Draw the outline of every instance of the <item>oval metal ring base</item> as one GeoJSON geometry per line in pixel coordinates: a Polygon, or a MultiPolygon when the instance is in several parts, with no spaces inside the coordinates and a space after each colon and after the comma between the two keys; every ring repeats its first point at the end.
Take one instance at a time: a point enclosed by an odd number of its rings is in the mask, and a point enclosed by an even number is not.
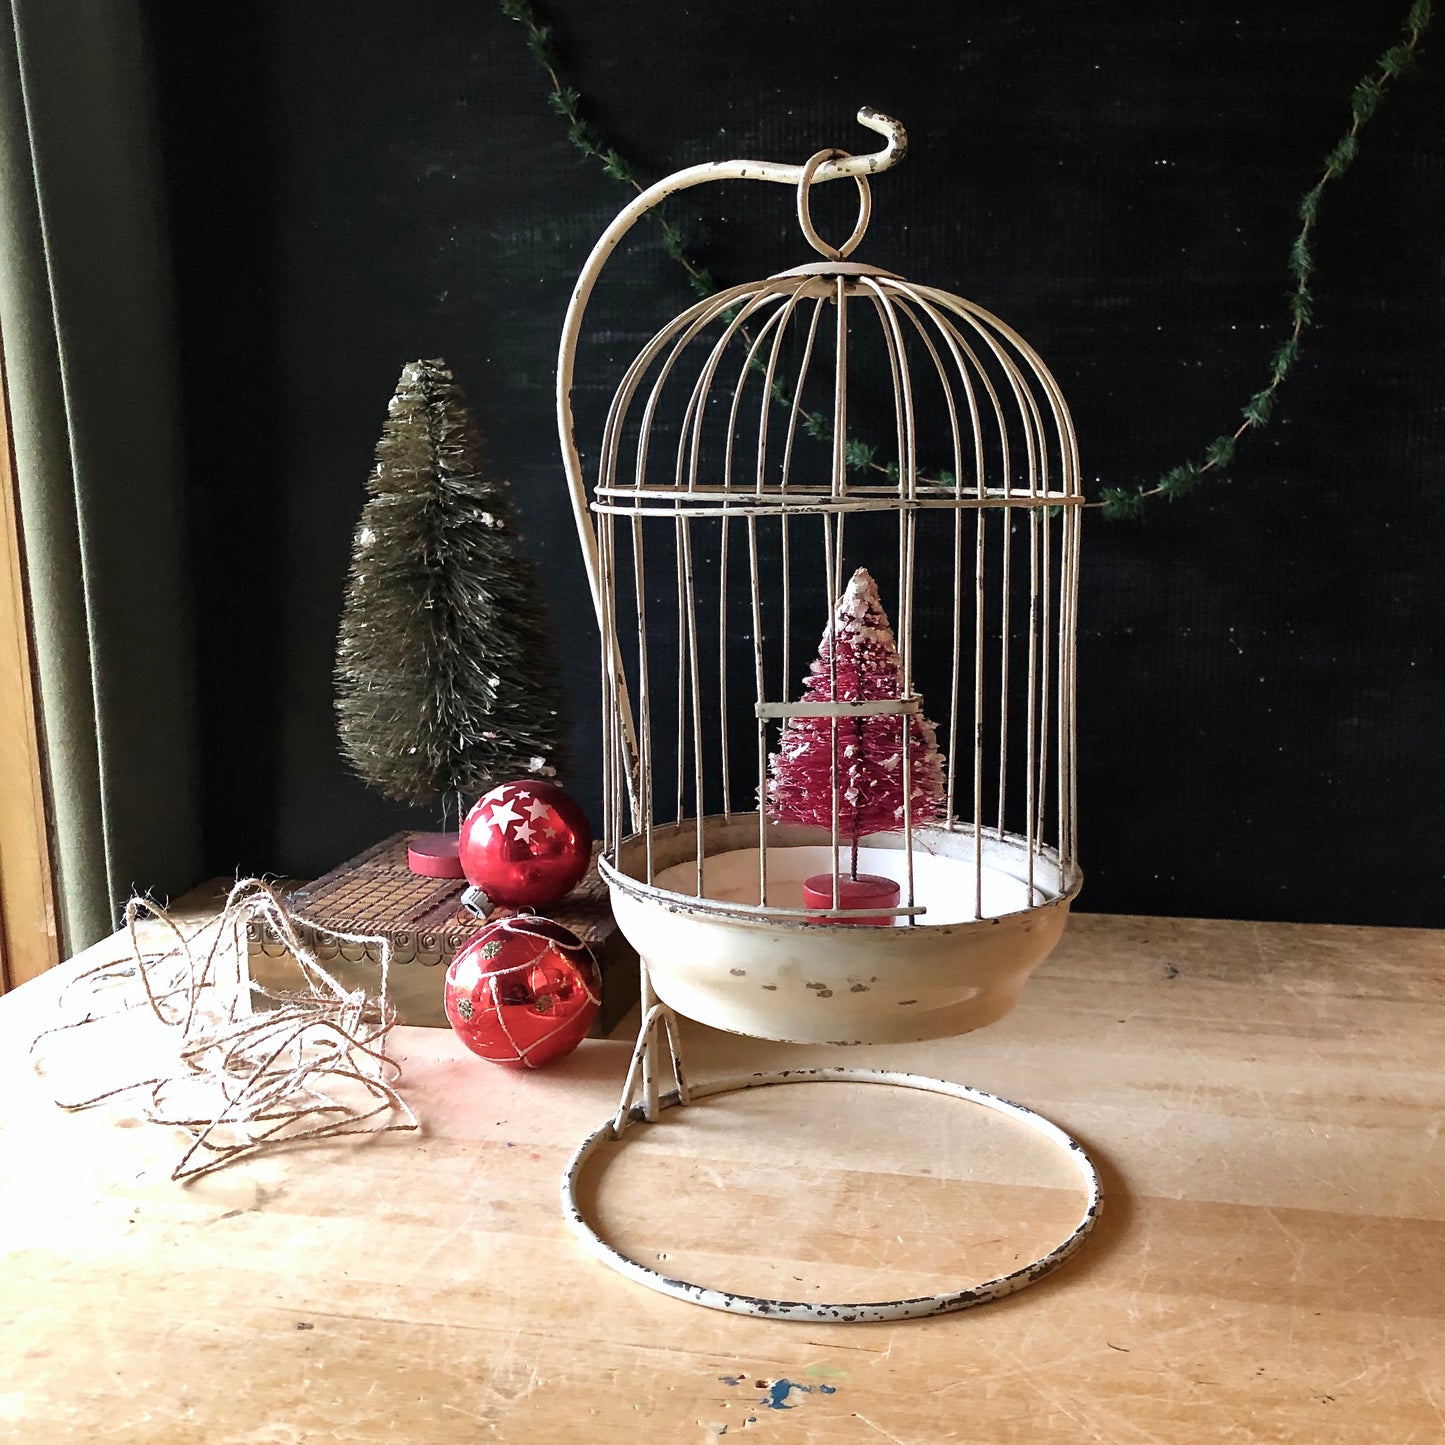
{"type": "MultiPolygon", "coordinates": [[[[897,1300],[831,1304],[806,1301],[770,1299],[719,1290],[662,1274],[617,1251],[592,1228],[578,1205],[575,1186],[589,1158],[604,1144],[626,1136],[615,1134],[610,1122],[587,1137],[569,1162],[561,1188],[562,1205],[569,1227],[589,1253],[635,1282],[687,1302],[733,1313],[800,1321],[838,1323],[871,1323],[921,1318],[970,1308],[1010,1295],[1052,1272],[1078,1249],[1095,1225],[1103,1208],[1099,1173],[1080,1144],[1053,1123],[1019,1104],[963,1085],[936,1078],[893,1071],[841,1067],[790,1070],[729,1077],[689,1087],[690,1100],[784,1084],[835,1082],[877,1084],[941,1094],[969,1102],[1022,1122],[1064,1151],[1079,1175],[1086,1194],[1086,1207],[1077,1225],[1059,1244],[1027,1265],[975,1285],[931,1295],[897,1300]]],[[[661,1108],[676,1107],[681,1101],[675,1092],[661,1097],[661,1108]]],[[[641,1106],[633,1106],[632,1119],[642,1123],[641,1106]]]]}

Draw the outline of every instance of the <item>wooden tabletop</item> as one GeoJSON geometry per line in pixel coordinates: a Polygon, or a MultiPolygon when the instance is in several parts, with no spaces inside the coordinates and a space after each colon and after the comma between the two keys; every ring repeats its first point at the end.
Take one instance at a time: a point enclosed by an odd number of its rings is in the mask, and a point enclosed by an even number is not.
{"type": "MultiPolygon", "coordinates": [[[[957,1315],[894,1325],[813,1325],[722,1315],[647,1291],[587,1258],[564,1228],[557,1192],[567,1156],[613,1109],[631,1044],[592,1039],[550,1070],[519,1075],[475,1061],[446,1031],[397,1030],[395,1048],[424,1131],[303,1147],[172,1185],[178,1140],[119,1105],[72,1116],[56,1110],[26,1057],[71,964],[0,1000],[0,1438],[166,1442],[434,1441],[753,1442],[1168,1441],[1437,1442],[1445,1438],[1445,935],[1430,932],[1080,916],[1003,1023],[949,1042],[848,1051],[761,1044],[688,1027],[694,1076],[838,1060],[939,1074],[1026,1102],[1081,1139],[1099,1163],[1107,1192],[1104,1218],[1081,1252],[1051,1277],[1007,1300],[957,1315]]],[[[1068,1230],[1083,1197],[1065,1164],[1019,1126],[954,1099],[830,1083],[719,1097],[633,1133],[595,1170],[589,1206],[617,1244],[684,1277],[752,1293],[808,1298],[889,1298],[950,1288],[1003,1271],[1068,1230]]]]}

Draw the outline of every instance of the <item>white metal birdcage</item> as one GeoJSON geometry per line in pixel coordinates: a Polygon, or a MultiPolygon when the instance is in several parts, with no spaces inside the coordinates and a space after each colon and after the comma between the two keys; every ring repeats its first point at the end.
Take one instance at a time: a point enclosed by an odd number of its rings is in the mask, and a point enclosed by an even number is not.
{"type": "Polygon", "coordinates": [[[868,178],[899,160],[906,144],[898,123],[865,109],[858,118],[888,142],[868,157],[823,150],[801,166],[745,161],[692,167],[641,193],[600,239],[575,290],[558,363],[559,432],[602,637],[604,830],[602,862],[618,924],[642,957],[644,1020],[619,1113],[578,1151],[563,1191],[572,1225],[598,1254],[645,1283],[716,1307],[802,1318],[897,1318],[959,1308],[1015,1290],[1066,1257],[1089,1230],[1100,1206],[1097,1175],[1073,1141],[1030,1111],[944,1081],[854,1069],[752,1076],[687,1090],[672,1011],[747,1036],[800,1042],[893,1043],[962,1033],[1009,1011],[1026,976],[1056,945],[1080,881],[1075,852],[1075,628],[1081,494],[1075,433],[1058,386],[1038,356],[1008,325],[970,301],[851,260],[872,210],[868,178]],[[1089,1197],[1078,1229],[1044,1260],[985,1284],[920,1300],[837,1306],[748,1299],[657,1276],[601,1242],[577,1207],[572,1185],[587,1156],[634,1121],[698,1096],[805,1077],[891,1083],[954,1094],[1018,1116],[1071,1151],[1089,1197]],[[582,314],[602,264],[638,217],[676,190],[732,177],[794,184],[802,233],[822,258],[704,299],[658,330],[623,374],[604,425],[596,476],[589,492],[573,436],[571,381],[582,314]],[[838,686],[846,579],[858,566],[877,579],[895,625],[898,683],[893,695],[847,698],[838,686]],[[768,768],[784,727],[801,718],[828,746],[827,794],[810,824],[770,818],[768,768]],[[890,738],[897,724],[898,752],[875,763],[898,774],[896,817],[859,837],[848,738],[890,738]],[[811,187],[846,176],[858,187],[858,222],[842,246],[824,243],[811,221],[811,187]],[[899,901],[861,910],[843,903],[858,868],[896,883],[899,901]],[[937,799],[919,782],[919,740],[933,738],[925,710],[941,717],[937,799]],[[798,694],[821,627],[823,668],[809,698],[798,694]],[[803,889],[811,874],[829,880],[823,906],[803,889]],[[669,1065],[675,1087],[663,1094],[658,1075],[669,1065]]]}

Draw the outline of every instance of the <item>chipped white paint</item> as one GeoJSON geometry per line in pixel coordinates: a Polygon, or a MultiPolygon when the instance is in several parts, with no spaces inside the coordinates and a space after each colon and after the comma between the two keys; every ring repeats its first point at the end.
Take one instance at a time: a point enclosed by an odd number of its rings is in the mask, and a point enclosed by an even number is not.
{"type": "MultiPolygon", "coordinates": [[[[679,1012],[739,1034],[797,1042],[900,1042],[948,1036],[991,1024],[1010,1010],[1027,975],[1049,954],[1061,936],[1075,885],[1063,887],[1054,858],[1035,858],[1035,905],[1030,907],[1024,840],[984,836],[984,918],[975,921],[973,836],[964,830],[920,829],[913,834],[915,887],[923,923],[913,927],[900,917],[887,932],[840,923],[826,928],[802,904],[802,881],[831,867],[832,851],[814,828],[777,827],[767,854],[767,904],[755,905],[757,860],[755,815],[704,818],[704,900],[694,897],[694,832],[691,824],[653,830],[654,885],[643,882],[644,849],[637,838],[622,843],[615,863],[603,862],[618,926],[640,952],[659,998],[679,1012]]],[[[866,838],[859,864],[868,873],[905,880],[907,864],[902,836],[879,834],[866,838]]]]}
{"type": "MultiPolygon", "coordinates": [[[[895,1071],[845,1068],[820,1068],[761,1073],[725,1078],[691,1088],[692,1102],[728,1093],[787,1084],[835,1082],[873,1084],[935,1093],[965,1101],[1021,1122],[1065,1152],[1083,1187],[1086,1201],[1078,1223],[1055,1247],[1018,1269],[971,1286],[901,1300],[834,1303],[766,1298],[720,1290],[669,1276],[617,1251],[595,1231],[578,1205],[577,1182],[592,1154],[642,1118],[641,1106],[631,1111],[619,1131],[611,1121],[586,1139],[571,1159],[562,1183],[562,1205],[569,1227],[585,1248],[604,1263],[638,1283],[692,1303],[727,1312],[807,1322],[870,1323],[905,1320],[958,1311],[1010,1295],[1052,1272],[1076,1251],[1094,1227],[1103,1206],[1099,1174],[1079,1144],[1051,1122],[1017,1103],[953,1082],[895,1071]]],[[[659,1100],[662,1110],[684,1102],[674,1093],[659,1100]]]]}

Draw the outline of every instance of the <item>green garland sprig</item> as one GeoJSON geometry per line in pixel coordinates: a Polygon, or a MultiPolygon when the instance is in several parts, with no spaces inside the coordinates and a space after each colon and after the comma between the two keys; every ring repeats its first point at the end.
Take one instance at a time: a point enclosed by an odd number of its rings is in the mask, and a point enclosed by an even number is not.
{"type": "MultiPolygon", "coordinates": [[[[520,24],[526,33],[526,47],[551,84],[546,104],[567,123],[568,140],[584,155],[599,162],[604,174],[640,194],[644,188],[635,176],[631,163],[614,147],[604,144],[594,125],[583,115],[581,93],[574,87],[561,83],[552,27],[539,20],[531,0],[500,0],[500,8],[506,17],[520,24]]],[[[703,299],[716,293],[718,287],[708,268],[689,255],[681,231],[667,218],[665,204],[654,208],[647,214],[661,229],[664,252],[686,270],[693,288],[703,299]]]]}
{"type": "Polygon", "coordinates": [[[1207,473],[1228,467],[1239,443],[1248,433],[1267,427],[1275,410],[1278,390],[1291,373],[1300,357],[1302,338],[1314,322],[1314,298],[1310,284],[1315,266],[1310,240],[1317,221],[1320,199],[1326,185],[1342,176],[1357,158],[1359,133],[1377,111],[1390,83],[1409,72],[1416,65],[1418,46],[1431,21],[1432,0],[1413,0],[1402,27],[1402,39],[1387,49],[1355,87],[1351,95],[1351,125],[1325,159],[1323,172],[1314,186],[1303,195],[1297,211],[1301,226],[1291,245],[1287,265],[1294,284],[1286,293],[1290,330],[1271,356],[1267,384],[1252,395],[1241,409],[1241,421],[1232,432],[1221,433],[1204,448],[1202,460],[1185,462],[1170,469],[1151,487],[1103,488],[1098,504],[1107,518],[1134,520],[1143,516],[1148,501],[1157,496],[1173,502],[1191,493],[1207,473]]]}
{"type": "MultiPolygon", "coordinates": [[[[631,164],[612,146],[604,145],[596,129],[583,113],[581,93],[574,87],[561,83],[552,27],[540,21],[531,0],[499,0],[503,15],[524,27],[527,48],[551,85],[546,101],[551,109],[566,121],[569,141],[584,155],[600,162],[604,174],[640,193],[644,188],[637,180],[631,164]]],[[[647,215],[661,228],[664,252],[685,269],[693,290],[704,300],[720,290],[711,272],[688,251],[681,230],[667,217],[665,203],[652,209],[647,215]]],[[[875,461],[877,449],[850,438],[845,445],[846,464],[853,470],[875,469],[896,483],[899,476],[898,463],[875,461]]],[[[823,412],[799,411],[802,428],[811,437],[824,442],[832,442],[832,423],[823,412]]],[[[786,387],[775,381],[770,390],[776,404],[792,410],[795,399],[786,387]]],[[[738,329],[744,344],[751,348],[753,337],[745,326],[738,329]]],[[[754,354],[751,365],[754,371],[766,370],[760,356],[754,354]]],[[[734,320],[735,312],[730,308],[721,314],[726,321],[734,320]]]]}
{"type": "MultiPolygon", "coordinates": [[[[1315,266],[1310,241],[1317,222],[1320,198],[1326,184],[1343,176],[1357,157],[1359,133],[1376,112],[1391,83],[1409,72],[1417,62],[1419,43],[1431,24],[1433,0],[1413,0],[1401,28],[1402,39],[1387,49],[1351,91],[1351,125],[1327,156],[1320,179],[1303,195],[1297,211],[1302,226],[1292,242],[1287,263],[1294,284],[1286,294],[1291,329],[1271,357],[1268,382],[1243,405],[1235,431],[1222,433],[1204,447],[1201,460],[1184,462],[1170,469],[1152,486],[1104,488],[1094,505],[1112,520],[1141,519],[1153,497],[1173,502],[1191,493],[1207,474],[1228,467],[1243,437],[1270,424],[1279,389],[1298,361],[1303,336],[1314,323],[1314,298],[1310,286],[1315,266]]],[[[569,140],[583,154],[600,162],[605,174],[639,193],[645,188],[637,181],[632,166],[614,146],[605,145],[583,111],[580,91],[560,81],[552,27],[539,20],[531,0],[499,0],[504,16],[524,26],[527,48],[550,82],[548,105],[567,122],[569,140]]],[[[680,231],[659,205],[648,214],[661,228],[664,251],[685,269],[694,292],[706,299],[719,289],[709,269],[689,253],[680,231]]],[[[845,444],[846,463],[851,470],[874,470],[896,483],[900,474],[897,460],[879,460],[878,449],[850,437],[845,444]]],[[[830,419],[821,412],[799,412],[804,432],[820,442],[832,442],[830,419]]],[[[771,393],[775,402],[792,409],[795,400],[785,387],[774,381],[771,393]]],[[[920,484],[951,488],[955,478],[942,471],[936,479],[919,478],[920,484]]],[[[751,335],[740,327],[745,344],[751,345],[751,335]]],[[[753,357],[754,369],[762,370],[761,357],[753,357]]]]}

